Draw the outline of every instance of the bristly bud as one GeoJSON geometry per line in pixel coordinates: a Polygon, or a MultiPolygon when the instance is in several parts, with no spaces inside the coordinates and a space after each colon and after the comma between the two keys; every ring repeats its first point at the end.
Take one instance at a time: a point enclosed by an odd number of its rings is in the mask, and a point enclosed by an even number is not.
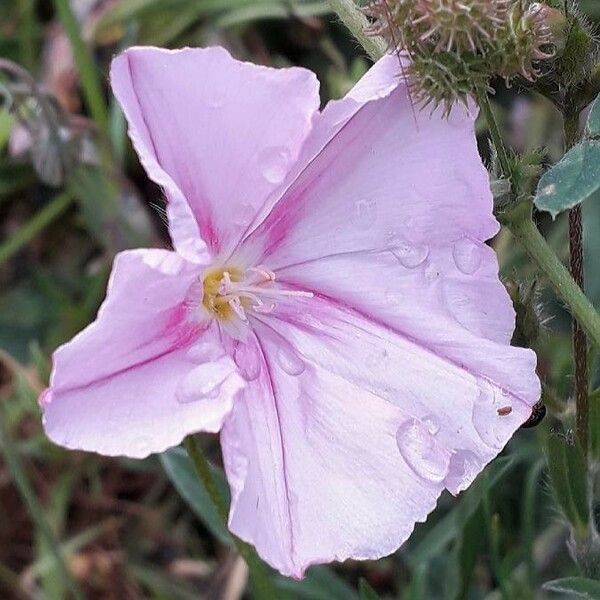
{"type": "Polygon", "coordinates": [[[466,103],[469,95],[488,88],[490,79],[498,74],[509,81],[518,74],[531,81],[539,75],[539,62],[552,57],[553,31],[549,23],[553,9],[541,3],[528,0],[373,0],[363,10],[372,21],[368,34],[383,36],[391,49],[405,52],[413,62],[408,72],[414,97],[420,103],[444,106],[446,114],[456,102],[466,103]]]}
{"type": "Polygon", "coordinates": [[[408,79],[411,96],[417,104],[423,107],[430,105],[436,108],[440,105],[444,107],[444,116],[448,116],[453,106],[457,103],[467,104],[467,99],[474,89],[483,89],[487,87],[488,76],[484,66],[476,56],[464,57],[448,52],[430,55],[417,54],[412,57],[412,61],[406,72],[408,79]]]}
{"type": "Polygon", "coordinates": [[[434,52],[455,52],[460,55],[464,52],[478,53],[483,51],[493,38],[496,31],[504,22],[512,0],[375,0],[365,7],[365,13],[373,19],[372,33],[383,36],[393,48],[406,50],[410,54],[433,49],[434,52]]]}
{"type": "Polygon", "coordinates": [[[497,63],[495,70],[497,74],[503,76],[508,84],[513,77],[520,75],[531,82],[540,76],[539,62],[554,57],[553,35],[549,23],[549,7],[539,2],[529,4],[521,0],[512,6],[507,16],[506,22],[503,27],[499,30],[496,43],[496,52],[492,54],[491,64],[497,63]]]}

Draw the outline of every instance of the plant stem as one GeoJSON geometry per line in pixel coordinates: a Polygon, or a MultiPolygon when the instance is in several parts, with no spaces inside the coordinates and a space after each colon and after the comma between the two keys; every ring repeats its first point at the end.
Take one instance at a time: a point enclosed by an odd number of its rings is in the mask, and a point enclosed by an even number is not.
{"type": "Polygon", "coordinates": [[[380,37],[367,35],[365,32],[369,24],[367,18],[358,8],[353,0],[329,0],[329,5],[367,53],[372,60],[376,61],[386,53],[387,46],[384,40],[380,37]]]}
{"type": "Polygon", "coordinates": [[[61,23],[69,39],[72,49],[84,96],[92,117],[100,129],[103,136],[107,137],[109,129],[109,117],[96,67],[80,34],[81,27],[74,15],[68,0],[53,0],[61,23]]]}
{"type": "Polygon", "coordinates": [[[0,409],[0,446],[14,482],[28,510],[30,517],[50,550],[55,562],[58,571],[65,585],[70,591],[76,600],[83,600],[84,596],[80,587],[69,571],[59,545],[50,526],[44,516],[44,509],[40,504],[28,479],[20,459],[5,426],[6,418],[5,409],[0,409]]]}
{"type": "MultiPolygon", "coordinates": [[[[589,417],[587,340],[585,333],[577,320],[573,318],[572,331],[575,379],[576,417],[576,432],[583,452],[586,456],[588,452],[589,417]]],[[[578,205],[569,211],[569,246],[570,268],[571,275],[580,289],[584,292],[584,259],[583,236],[582,206],[578,205]]],[[[566,150],[571,149],[577,142],[579,135],[579,113],[575,111],[567,111],[564,116],[564,129],[566,150]]]]}
{"type": "Polygon", "coordinates": [[[510,181],[512,174],[508,152],[504,144],[489,98],[487,91],[481,91],[478,95],[478,102],[486,120],[490,137],[497,154],[503,176],[510,181]]]}
{"type": "Polygon", "coordinates": [[[66,210],[73,201],[73,196],[69,193],[65,192],[57,196],[22,226],[5,242],[0,245],[0,265],[17,253],[33,239],[46,227],[66,210]]]}
{"type": "MultiPolygon", "coordinates": [[[[228,506],[217,485],[212,475],[209,463],[196,439],[192,436],[188,436],[184,441],[184,445],[193,464],[196,473],[200,481],[204,486],[216,509],[227,526],[228,520],[228,506]]],[[[271,600],[278,597],[277,591],[262,562],[252,547],[238,538],[232,535],[236,547],[239,553],[248,565],[256,597],[262,600],[271,600]]]]}
{"type": "Polygon", "coordinates": [[[550,247],[539,231],[529,215],[529,207],[524,207],[528,209],[525,216],[512,218],[508,224],[512,232],[523,245],[533,260],[548,278],[559,297],[563,300],[573,316],[577,319],[594,344],[600,348],[600,317],[591,303],[578,286],[574,282],[567,269],[550,247]]]}

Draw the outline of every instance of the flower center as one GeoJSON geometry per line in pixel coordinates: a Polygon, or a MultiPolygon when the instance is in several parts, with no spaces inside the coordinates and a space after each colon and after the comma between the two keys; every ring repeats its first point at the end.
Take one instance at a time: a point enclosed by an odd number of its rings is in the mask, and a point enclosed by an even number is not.
{"type": "Polygon", "coordinates": [[[205,275],[203,283],[203,305],[221,320],[230,320],[237,317],[246,323],[248,319],[247,312],[252,311],[263,314],[271,312],[275,309],[279,300],[289,297],[312,297],[313,293],[300,291],[282,289],[275,284],[276,276],[273,272],[262,266],[256,266],[243,271],[233,267],[226,267],[210,271],[205,275]]]}

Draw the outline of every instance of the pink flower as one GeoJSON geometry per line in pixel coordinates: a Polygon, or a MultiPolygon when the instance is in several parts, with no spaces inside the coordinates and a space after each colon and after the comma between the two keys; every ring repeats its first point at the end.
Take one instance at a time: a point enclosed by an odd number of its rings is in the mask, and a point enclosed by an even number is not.
{"type": "Polygon", "coordinates": [[[472,116],[457,107],[448,119],[413,112],[395,56],[383,57],[346,97],[319,111],[318,84],[313,74],[300,68],[272,69],[236,61],[222,48],[171,50],[140,48],[127,51],[112,63],[112,85],[129,121],[129,132],[147,172],[166,191],[171,235],[176,250],[128,250],[117,257],[106,300],[95,322],[55,353],[51,385],[42,398],[47,433],[58,445],[108,454],[142,457],[177,444],[192,431],[220,431],[226,473],[232,490],[230,530],[255,545],[262,558],[284,574],[301,577],[308,565],[347,558],[370,559],[392,553],[429,514],[444,488],[455,494],[467,487],[528,416],[540,393],[533,352],[509,346],[515,315],[498,275],[496,256],[484,242],[497,232],[486,172],[477,153],[472,116]]]}

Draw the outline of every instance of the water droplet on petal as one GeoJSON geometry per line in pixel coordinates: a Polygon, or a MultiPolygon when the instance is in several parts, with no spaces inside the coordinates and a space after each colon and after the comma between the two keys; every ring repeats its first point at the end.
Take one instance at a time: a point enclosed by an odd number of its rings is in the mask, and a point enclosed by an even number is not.
{"type": "Polygon", "coordinates": [[[474,427],[483,442],[494,449],[499,449],[503,447],[508,437],[505,427],[507,417],[499,417],[498,410],[507,405],[507,400],[505,396],[486,382],[482,381],[480,385],[479,395],[473,407],[473,413],[472,418],[474,427]]]}
{"type": "Polygon", "coordinates": [[[426,245],[416,244],[411,244],[405,241],[398,239],[393,241],[390,249],[392,253],[403,266],[410,269],[416,268],[423,264],[428,257],[429,253],[429,249],[426,245]]]}
{"type": "Polygon", "coordinates": [[[481,250],[473,241],[468,238],[463,238],[456,242],[453,249],[453,258],[458,269],[463,273],[469,275],[475,273],[479,268],[481,264],[482,258],[481,250]]]}
{"type": "Polygon", "coordinates": [[[448,490],[454,493],[469,486],[473,481],[482,468],[482,460],[475,455],[472,451],[466,450],[458,450],[451,456],[448,474],[445,480],[445,484],[448,490]]]}
{"type": "Polygon", "coordinates": [[[429,264],[425,271],[425,278],[428,282],[432,283],[440,278],[441,274],[438,268],[433,264],[429,264]]]}
{"type": "Polygon", "coordinates": [[[351,219],[353,224],[357,229],[366,230],[370,229],[373,226],[377,219],[377,205],[375,201],[368,199],[362,199],[355,202],[354,205],[351,219]]]}
{"type": "Polygon", "coordinates": [[[225,355],[225,350],[219,344],[211,343],[205,343],[201,342],[190,347],[187,351],[185,357],[191,362],[195,364],[201,364],[216,360],[225,355]]]}
{"type": "Polygon", "coordinates": [[[439,445],[430,433],[425,425],[416,419],[411,419],[402,424],[397,431],[396,437],[399,450],[402,456],[410,468],[420,477],[431,482],[438,483],[445,479],[449,466],[449,456],[439,445]]]}
{"type": "Polygon", "coordinates": [[[292,349],[286,346],[281,346],[278,351],[277,358],[279,364],[286,373],[293,376],[299,376],[304,372],[306,365],[300,356],[292,349]]]}
{"type": "Polygon", "coordinates": [[[232,371],[232,366],[228,357],[215,362],[208,362],[200,365],[191,371],[188,375],[183,378],[178,387],[177,394],[178,401],[182,403],[188,403],[206,399],[218,398],[222,384],[227,380],[232,371]]]}
{"type": "Polygon", "coordinates": [[[439,432],[441,427],[438,418],[433,415],[429,415],[422,419],[423,422],[426,426],[428,430],[431,435],[435,435],[439,432]]]}
{"type": "Polygon", "coordinates": [[[245,344],[238,342],[234,350],[234,360],[239,369],[241,375],[248,381],[254,381],[259,377],[261,370],[261,358],[259,352],[254,344],[245,344]]]}
{"type": "Polygon", "coordinates": [[[259,167],[263,176],[269,183],[278,184],[282,182],[286,176],[291,158],[290,151],[285,147],[280,146],[276,147],[271,147],[267,148],[260,153],[258,159],[259,167]]]}

